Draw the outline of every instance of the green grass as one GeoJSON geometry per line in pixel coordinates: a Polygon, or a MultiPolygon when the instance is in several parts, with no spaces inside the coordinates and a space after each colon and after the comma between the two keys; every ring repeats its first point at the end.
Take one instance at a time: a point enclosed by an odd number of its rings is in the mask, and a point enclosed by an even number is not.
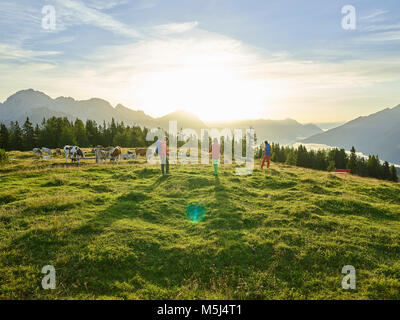
{"type": "Polygon", "coordinates": [[[251,176],[236,176],[232,166],[220,166],[220,177],[216,180],[211,166],[171,166],[171,174],[161,178],[159,167],[137,162],[118,166],[85,164],[78,168],[48,167],[53,163],[63,162],[61,158],[51,162],[39,161],[22,153],[11,153],[9,165],[0,168],[0,299],[400,299],[400,188],[398,184],[350,176],[337,176],[324,172],[273,164],[267,173],[256,169],[251,176]],[[342,266],[352,264],[357,271],[357,290],[342,290],[342,266]],[[49,264],[56,268],[57,287],[54,291],[41,289],[42,267],[49,264]],[[206,210],[205,221],[197,223],[188,221],[185,214],[189,203],[201,204],[206,210]]]}

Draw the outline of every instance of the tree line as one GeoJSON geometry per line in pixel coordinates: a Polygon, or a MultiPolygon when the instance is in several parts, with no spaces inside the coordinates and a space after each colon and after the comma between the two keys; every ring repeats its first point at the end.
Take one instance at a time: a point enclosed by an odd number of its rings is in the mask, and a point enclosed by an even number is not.
{"type": "MultiPolygon", "coordinates": [[[[8,151],[12,150],[29,151],[36,147],[58,148],[67,145],[77,145],[81,147],[94,147],[98,145],[108,146],[117,145],[125,147],[145,147],[151,145],[153,141],[145,141],[149,129],[136,126],[125,126],[123,122],[117,124],[113,118],[110,123],[97,124],[96,121],[90,120],[83,121],[79,119],[72,121],[65,117],[52,117],[43,120],[41,124],[32,125],[28,117],[22,126],[17,122],[11,122],[9,129],[5,124],[0,124],[0,148],[8,151]]],[[[308,151],[305,146],[301,145],[297,148],[272,143],[271,148],[272,155],[271,161],[308,168],[326,171],[331,171],[335,169],[350,169],[352,174],[398,182],[397,169],[386,161],[381,163],[377,155],[370,155],[367,159],[357,156],[353,146],[349,155],[342,149],[335,148],[328,150],[308,151]]],[[[261,158],[263,148],[257,148],[255,157],[261,158]]],[[[246,140],[243,136],[242,143],[242,152],[246,152],[246,140]]],[[[223,151],[224,141],[222,141],[222,153],[223,151]]],[[[185,143],[179,142],[178,146],[185,143]]]]}
{"type": "MultiPolygon", "coordinates": [[[[349,155],[342,149],[334,148],[327,150],[308,150],[305,146],[301,145],[297,148],[286,146],[281,146],[273,142],[271,148],[272,156],[271,161],[302,167],[326,171],[331,171],[335,169],[350,169],[351,173],[364,177],[369,177],[398,182],[397,170],[394,165],[391,165],[386,161],[382,163],[379,159],[378,155],[371,155],[366,158],[357,156],[353,145],[349,155]]],[[[256,157],[262,158],[263,147],[256,151],[256,157]]]]}
{"type": "Polygon", "coordinates": [[[26,151],[31,150],[36,147],[58,148],[67,145],[77,145],[81,147],[93,147],[99,145],[107,146],[118,145],[126,147],[144,147],[149,145],[153,142],[146,142],[146,136],[149,129],[136,126],[125,126],[123,122],[117,124],[114,119],[109,123],[97,124],[96,121],[88,120],[84,123],[82,120],[78,119],[71,121],[66,118],[57,117],[53,117],[48,119],[43,119],[41,125],[37,124],[33,126],[28,117],[22,126],[17,122],[11,122],[9,128],[4,124],[0,124],[0,149],[26,151]]]}

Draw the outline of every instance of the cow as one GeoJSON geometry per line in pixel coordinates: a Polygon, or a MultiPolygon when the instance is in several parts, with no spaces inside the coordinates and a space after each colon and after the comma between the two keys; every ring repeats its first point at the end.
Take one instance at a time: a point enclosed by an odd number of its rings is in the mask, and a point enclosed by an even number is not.
{"type": "Polygon", "coordinates": [[[101,163],[105,162],[108,156],[108,153],[105,151],[100,149],[96,149],[94,153],[95,153],[96,163],[100,164],[101,163]]]}
{"type": "Polygon", "coordinates": [[[146,157],[147,149],[148,148],[136,148],[135,151],[136,157],[141,156],[142,156],[146,157]]]}
{"type": "Polygon", "coordinates": [[[115,162],[119,163],[120,161],[122,152],[121,147],[118,146],[112,149],[113,150],[108,151],[108,157],[111,159],[109,160],[115,162]]]}
{"type": "Polygon", "coordinates": [[[32,152],[38,155],[42,155],[42,151],[38,148],[35,148],[31,151],[34,151],[32,152]]]}
{"type": "Polygon", "coordinates": [[[46,153],[50,155],[52,155],[52,151],[48,148],[44,147],[42,147],[41,151],[43,152],[41,153],[46,153]]]}
{"type": "Polygon", "coordinates": [[[79,147],[75,146],[70,146],[68,145],[64,147],[64,148],[66,163],[69,157],[72,161],[77,161],[79,165],[79,162],[80,158],[85,158],[85,153],[79,147]]]}

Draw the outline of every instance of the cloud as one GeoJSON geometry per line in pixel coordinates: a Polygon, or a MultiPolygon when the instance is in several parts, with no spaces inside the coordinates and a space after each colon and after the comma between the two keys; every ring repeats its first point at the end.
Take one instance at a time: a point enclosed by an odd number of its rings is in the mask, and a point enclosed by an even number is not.
{"type": "Polygon", "coordinates": [[[362,37],[358,38],[357,40],[361,42],[385,42],[389,41],[391,42],[400,40],[400,30],[396,31],[392,31],[375,33],[362,37]]]}
{"type": "Polygon", "coordinates": [[[382,21],[386,20],[386,18],[382,16],[389,12],[390,11],[380,9],[368,15],[360,17],[360,20],[362,20],[370,22],[375,22],[382,21]]]}
{"type": "Polygon", "coordinates": [[[363,28],[363,31],[371,31],[369,32],[376,31],[380,31],[391,30],[400,29],[400,24],[393,24],[391,25],[373,25],[363,28]]]}
{"type": "MultiPolygon", "coordinates": [[[[26,63],[14,68],[0,61],[0,88],[3,94],[31,87],[44,91],[52,96],[66,95],[81,99],[100,97],[108,100],[115,105],[120,102],[131,107],[144,109],[152,115],[159,116],[180,108],[186,108],[206,119],[208,114],[218,118],[240,117],[244,118],[269,117],[277,118],[291,116],[300,119],[312,115],[321,116],[319,109],[324,106],[346,106],[341,99],[362,99],[372,94],[378,98],[384,100],[384,95],[374,89],[382,84],[399,83],[400,73],[400,58],[392,58],[386,61],[380,56],[377,60],[364,58],[328,62],[300,59],[287,52],[272,52],[255,47],[233,38],[202,30],[196,21],[165,24],[144,30],[143,34],[167,35],[159,37],[144,36],[137,41],[121,45],[95,47],[91,54],[81,54],[79,60],[74,56],[57,63],[42,63],[57,52],[24,50],[14,47],[0,47],[0,55],[5,51],[15,60],[44,59],[33,63],[26,63]],[[9,76],[11,71],[13,75],[11,82],[9,76]]],[[[71,17],[73,23],[94,23],[95,16],[99,18],[97,10],[93,14],[85,11],[82,6],[71,8],[67,6],[65,12],[71,17]]],[[[107,15],[107,19],[97,21],[98,27],[120,33],[120,25],[107,15]]],[[[396,38],[396,34],[386,35],[386,39],[396,38]]],[[[333,114],[343,117],[335,108],[333,114]]],[[[349,115],[345,109],[343,114],[349,115]]]]}
{"type": "Polygon", "coordinates": [[[56,37],[52,39],[44,40],[41,42],[42,44],[51,45],[57,45],[66,43],[74,41],[77,38],[74,36],[63,36],[59,37],[56,37]]]}
{"type": "Polygon", "coordinates": [[[173,23],[156,26],[152,28],[154,32],[160,35],[166,35],[182,33],[187,32],[197,27],[200,24],[196,21],[191,21],[193,22],[177,23],[173,23]]]}
{"type": "Polygon", "coordinates": [[[3,61],[4,60],[9,59],[16,60],[19,62],[25,62],[29,60],[33,60],[36,58],[44,57],[59,54],[59,52],[55,51],[40,51],[23,49],[18,46],[10,44],[0,43],[0,55],[3,61]]]}
{"type": "Polygon", "coordinates": [[[321,62],[309,60],[300,60],[287,53],[267,52],[232,38],[199,29],[188,37],[170,37],[166,39],[146,39],[130,44],[97,48],[95,53],[85,57],[85,61],[69,61],[44,73],[23,74],[34,82],[45,83],[48,78],[49,95],[69,95],[81,99],[99,96],[116,104],[120,102],[128,106],[144,109],[152,115],[159,116],[179,108],[186,108],[206,118],[207,114],[224,118],[228,114],[240,117],[262,117],[267,110],[277,116],[283,114],[283,109],[271,107],[285,105],[296,117],[297,108],[307,108],[297,112],[304,115],[304,110],[312,106],[316,108],[322,103],[326,105],[336,103],[339,98],[350,92],[371,92],[370,88],[383,83],[400,81],[400,59],[393,59],[389,61],[362,59],[338,62],[321,62]]]}
{"type": "Polygon", "coordinates": [[[69,26],[83,24],[92,25],[115,33],[121,35],[134,38],[141,38],[142,34],[136,30],[133,29],[127,25],[118,21],[111,16],[96,9],[90,8],[80,1],[64,0],[53,0],[58,4],[57,11],[57,15],[60,15],[62,28],[63,30],[69,26]]]}
{"type": "Polygon", "coordinates": [[[118,6],[123,5],[128,3],[128,0],[86,0],[86,3],[88,6],[98,10],[107,10],[118,6]]]}

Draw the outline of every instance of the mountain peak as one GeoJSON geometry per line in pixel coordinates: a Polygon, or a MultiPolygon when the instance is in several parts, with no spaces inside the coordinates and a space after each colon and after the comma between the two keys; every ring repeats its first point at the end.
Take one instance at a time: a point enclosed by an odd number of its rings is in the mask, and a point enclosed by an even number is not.
{"type": "Polygon", "coordinates": [[[160,118],[175,118],[180,119],[184,118],[194,120],[200,121],[200,119],[194,114],[188,111],[180,109],[180,110],[175,111],[166,115],[160,118]]]}
{"type": "Polygon", "coordinates": [[[44,93],[43,92],[34,90],[30,88],[31,89],[27,89],[18,91],[9,97],[8,97],[6,101],[21,97],[38,97],[52,100],[49,96],[44,93]]]}
{"type": "Polygon", "coordinates": [[[53,99],[44,93],[40,91],[36,91],[32,89],[28,89],[24,90],[21,90],[15,93],[9,97],[7,99],[3,104],[11,106],[22,105],[26,106],[30,105],[35,106],[39,105],[43,106],[48,104],[52,102],[54,100],[53,99]]]}

